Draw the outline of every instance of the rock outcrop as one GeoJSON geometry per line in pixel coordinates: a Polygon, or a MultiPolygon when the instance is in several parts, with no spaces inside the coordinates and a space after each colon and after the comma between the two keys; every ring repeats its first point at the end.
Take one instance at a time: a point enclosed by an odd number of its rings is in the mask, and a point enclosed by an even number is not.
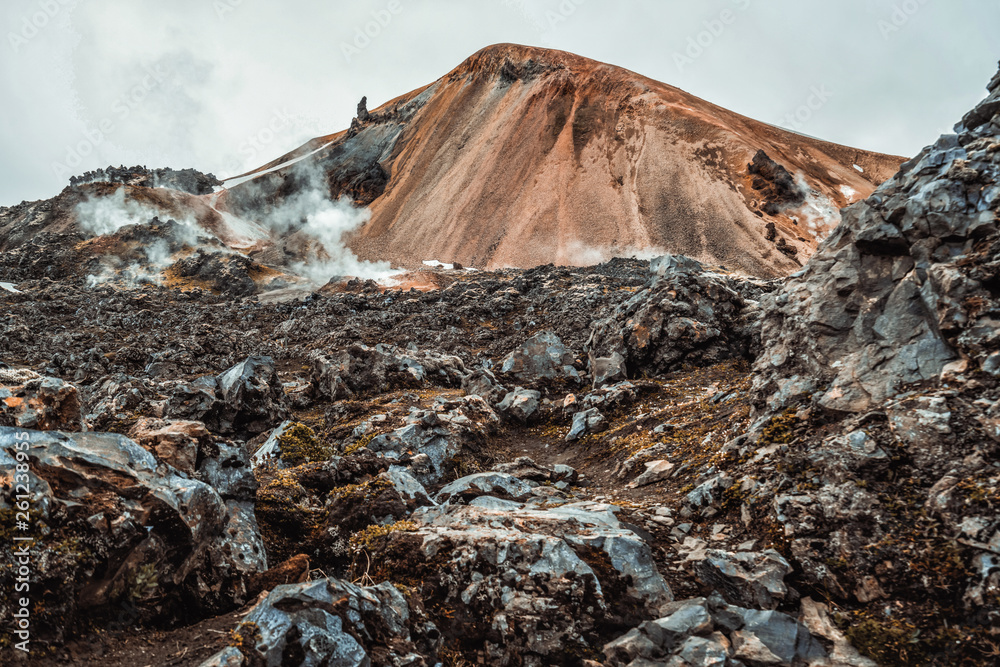
{"type": "Polygon", "coordinates": [[[654,616],[673,598],[668,585],[656,570],[647,544],[616,519],[610,506],[582,504],[543,509],[486,496],[472,501],[469,506],[446,506],[422,509],[412,514],[412,522],[365,543],[379,574],[411,586],[426,606],[450,610],[440,622],[442,631],[451,636],[456,623],[464,629],[458,641],[480,652],[491,664],[507,664],[516,659],[530,665],[565,664],[569,656],[583,654],[596,648],[595,639],[654,616]]]}
{"type": "Polygon", "coordinates": [[[711,365],[728,359],[752,357],[759,345],[761,311],[756,301],[775,285],[717,273],[688,258],[669,255],[652,260],[650,268],[651,278],[646,288],[618,307],[611,316],[593,323],[587,346],[591,371],[595,376],[595,383],[602,383],[622,373],[608,370],[614,359],[620,359],[616,366],[631,378],[641,373],[666,373],[685,364],[711,365]]]}
{"type": "MultiPolygon", "coordinates": [[[[130,622],[169,622],[204,614],[225,612],[248,601],[246,583],[251,576],[268,568],[259,534],[250,493],[240,493],[238,488],[219,488],[182,474],[123,436],[110,434],[40,432],[0,427],[0,468],[3,478],[0,512],[5,519],[5,530],[13,532],[15,509],[27,515],[15,535],[34,539],[28,543],[32,558],[30,590],[42,611],[32,616],[33,636],[57,641],[95,619],[116,619],[123,604],[130,612],[130,622]]],[[[16,556],[8,549],[0,580],[13,591],[16,556]]],[[[13,613],[14,596],[4,596],[1,606],[6,617],[13,613]]],[[[241,474],[249,477],[249,466],[241,474]]]]}
{"type": "Polygon", "coordinates": [[[808,394],[815,394],[821,407],[842,412],[863,412],[894,396],[905,386],[938,379],[947,364],[958,362],[980,368],[1000,346],[996,333],[998,222],[1000,207],[1000,127],[995,121],[997,89],[955,128],[957,133],[943,136],[907,163],[869,198],[845,210],[843,222],[820,247],[807,266],[764,302],[763,333],[765,348],[756,365],[755,388],[771,409],[782,408],[808,394]]]}

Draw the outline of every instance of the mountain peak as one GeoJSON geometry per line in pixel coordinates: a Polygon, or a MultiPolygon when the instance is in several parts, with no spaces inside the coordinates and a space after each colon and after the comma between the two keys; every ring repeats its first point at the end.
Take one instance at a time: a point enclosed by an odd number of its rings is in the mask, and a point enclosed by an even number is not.
{"type": "Polygon", "coordinates": [[[500,43],[485,47],[472,55],[450,73],[449,78],[472,76],[489,79],[502,78],[509,80],[533,78],[541,74],[561,70],[570,70],[576,72],[590,69],[601,63],[563,51],[553,49],[508,43],[500,43]]]}

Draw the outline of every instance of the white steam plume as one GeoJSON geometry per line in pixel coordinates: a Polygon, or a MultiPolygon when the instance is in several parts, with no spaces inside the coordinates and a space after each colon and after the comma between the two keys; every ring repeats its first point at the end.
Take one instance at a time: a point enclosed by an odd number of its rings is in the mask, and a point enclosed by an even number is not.
{"type": "Polygon", "coordinates": [[[831,200],[809,186],[804,176],[800,172],[796,177],[796,184],[805,195],[805,201],[799,209],[799,213],[808,228],[818,241],[824,240],[841,221],[841,217],[839,209],[831,200]]]}
{"type": "MultiPolygon", "coordinates": [[[[115,189],[114,193],[106,196],[91,196],[76,206],[75,211],[80,229],[91,236],[100,236],[114,233],[126,226],[137,224],[147,224],[155,217],[160,217],[164,223],[168,217],[174,217],[155,207],[138,202],[126,196],[126,186],[120,186],[115,189]]],[[[186,243],[197,243],[197,236],[192,219],[179,220],[180,225],[189,229],[184,231],[186,243]]]]}
{"type": "Polygon", "coordinates": [[[154,208],[126,198],[126,188],[122,186],[117,188],[112,195],[91,197],[77,205],[76,211],[79,227],[85,232],[93,236],[113,234],[123,227],[133,224],[144,224],[160,213],[154,208]]]}
{"type": "Polygon", "coordinates": [[[322,247],[322,252],[316,252],[289,266],[292,271],[312,283],[324,284],[334,277],[349,276],[364,279],[383,280],[395,274],[389,262],[376,262],[362,261],[344,244],[343,235],[358,229],[371,219],[371,213],[367,208],[356,208],[346,196],[334,202],[329,197],[325,176],[319,164],[299,162],[293,167],[294,177],[305,182],[304,188],[267,214],[262,224],[277,236],[297,232],[315,239],[322,247]]]}

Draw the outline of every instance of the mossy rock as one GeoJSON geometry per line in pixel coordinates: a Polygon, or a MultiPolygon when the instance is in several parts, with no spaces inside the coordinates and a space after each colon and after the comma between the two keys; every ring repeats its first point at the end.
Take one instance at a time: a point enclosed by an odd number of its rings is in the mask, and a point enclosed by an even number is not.
{"type": "Polygon", "coordinates": [[[297,422],[289,426],[278,438],[282,460],[291,465],[298,465],[303,463],[318,462],[328,460],[333,453],[333,448],[320,440],[312,429],[305,425],[297,422]]]}

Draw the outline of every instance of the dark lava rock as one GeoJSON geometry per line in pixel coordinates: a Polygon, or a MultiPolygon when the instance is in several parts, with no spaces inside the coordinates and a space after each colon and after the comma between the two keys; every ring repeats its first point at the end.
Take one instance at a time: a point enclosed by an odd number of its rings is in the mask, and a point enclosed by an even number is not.
{"type": "Polygon", "coordinates": [[[761,209],[769,215],[777,215],[782,209],[801,205],[805,200],[805,194],[785,167],[772,160],[763,150],[758,150],[748,168],[748,173],[753,176],[752,185],[753,189],[759,192],[766,202],[761,209]]]}
{"type": "MultiPolygon", "coordinates": [[[[251,503],[223,499],[211,486],[183,476],[122,435],[109,434],[40,432],[0,427],[0,468],[5,476],[0,496],[0,514],[13,520],[17,494],[30,496],[31,519],[28,530],[18,534],[35,538],[30,580],[35,612],[32,616],[33,639],[59,639],[82,625],[118,617],[122,604],[132,611],[133,621],[170,622],[228,610],[246,602],[245,579],[267,566],[251,503]],[[15,464],[27,467],[14,484],[15,464]]],[[[13,591],[16,559],[10,548],[3,551],[0,584],[13,591]]],[[[0,598],[1,611],[8,617],[13,613],[14,595],[0,598]]]]}

